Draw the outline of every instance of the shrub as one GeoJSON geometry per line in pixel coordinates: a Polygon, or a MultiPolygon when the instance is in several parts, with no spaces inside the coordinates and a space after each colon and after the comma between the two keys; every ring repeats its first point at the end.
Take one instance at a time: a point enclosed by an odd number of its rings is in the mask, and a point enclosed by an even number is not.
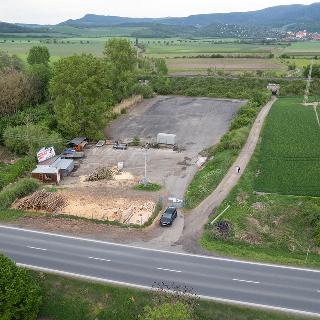
{"type": "Polygon", "coordinates": [[[16,199],[21,198],[33,192],[37,189],[39,185],[37,181],[33,179],[27,178],[25,178],[20,180],[14,184],[10,185],[3,189],[0,193],[0,209],[5,209],[9,207],[16,199]]]}
{"type": "Polygon", "coordinates": [[[143,315],[140,316],[139,319],[144,320],[188,320],[192,318],[192,316],[188,306],[180,302],[178,302],[174,304],[169,303],[165,303],[159,306],[152,307],[148,306],[145,307],[143,315]]]}
{"type": "Polygon", "coordinates": [[[238,116],[231,122],[231,126],[230,129],[232,130],[241,128],[247,126],[252,122],[252,118],[247,116],[248,115],[242,114],[238,116]]]}
{"type": "Polygon", "coordinates": [[[34,156],[37,151],[43,147],[49,147],[53,146],[55,150],[59,152],[63,149],[64,141],[60,134],[56,132],[50,132],[48,128],[39,125],[29,124],[31,125],[26,125],[14,127],[7,127],[4,133],[4,137],[5,145],[12,151],[18,154],[28,154],[34,156]]]}
{"type": "Polygon", "coordinates": [[[146,85],[136,84],[133,89],[133,94],[138,95],[142,95],[144,99],[145,98],[150,98],[154,97],[154,91],[152,87],[148,85],[146,85]]]}
{"type": "Polygon", "coordinates": [[[320,222],[319,222],[316,227],[315,230],[315,241],[317,246],[320,246],[320,222]]]}
{"type": "Polygon", "coordinates": [[[161,188],[161,186],[155,183],[148,183],[145,185],[143,183],[136,185],[134,188],[134,190],[141,191],[148,191],[152,192],[159,191],[161,188]]]}
{"type": "Polygon", "coordinates": [[[35,320],[39,311],[39,308],[42,301],[40,287],[36,281],[31,277],[27,270],[19,268],[9,259],[0,254],[0,309],[1,319],[8,320],[12,319],[35,320]]]}
{"type": "Polygon", "coordinates": [[[7,185],[14,182],[15,180],[23,175],[34,167],[35,162],[32,158],[28,157],[24,157],[24,158],[18,160],[16,163],[12,164],[5,164],[1,166],[0,167],[0,190],[6,186],[7,185]]]}
{"type": "Polygon", "coordinates": [[[231,150],[240,150],[245,143],[249,132],[249,127],[243,127],[238,129],[229,132],[222,137],[219,147],[220,149],[231,150]]]}

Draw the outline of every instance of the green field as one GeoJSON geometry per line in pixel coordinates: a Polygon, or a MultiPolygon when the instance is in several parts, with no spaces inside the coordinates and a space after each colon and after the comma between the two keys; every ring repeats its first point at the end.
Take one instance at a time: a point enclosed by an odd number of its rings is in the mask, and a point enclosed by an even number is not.
{"type": "Polygon", "coordinates": [[[222,219],[229,221],[231,228],[227,235],[222,236],[217,233],[215,228],[208,225],[200,242],[204,248],[226,255],[261,261],[306,266],[320,267],[320,244],[315,235],[316,227],[320,220],[320,197],[287,195],[278,193],[312,194],[319,195],[319,174],[319,139],[320,129],[315,122],[315,115],[312,110],[299,104],[303,97],[295,98],[281,98],[274,104],[268,117],[255,152],[244,174],[237,185],[217,210],[217,215],[230,205],[222,219]],[[260,185],[264,190],[257,189],[260,185]]]}
{"type": "Polygon", "coordinates": [[[316,120],[316,116],[312,107],[306,107],[301,105],[301,98],[283,98],[275,104],[270,113],[262,138],[261,151],[257,176],[255,184],[255,190],[263,192],[268,192],[286,194],[320,196],[320,127],[316,120]]]}
{"type": "Polygon", "coordinates": [[[294,56],[315,56],[320,55],[320,41],[305,41],[301,42],[295,42],[291,44],[291,45],[284,49],[282,53],[289,54],[287,55],[294,56]]]}

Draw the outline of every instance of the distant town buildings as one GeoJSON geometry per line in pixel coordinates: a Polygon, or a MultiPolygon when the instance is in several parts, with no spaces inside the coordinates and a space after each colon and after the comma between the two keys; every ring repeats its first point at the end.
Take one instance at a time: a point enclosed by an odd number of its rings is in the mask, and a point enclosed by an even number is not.
{"type": "Polygon", "coordinates": [[[310,33],[305,30],[296,32],[288,31],[286,35],[286,40],[313,40],[320,41],[320,34],[318,33],[310,33]]]}

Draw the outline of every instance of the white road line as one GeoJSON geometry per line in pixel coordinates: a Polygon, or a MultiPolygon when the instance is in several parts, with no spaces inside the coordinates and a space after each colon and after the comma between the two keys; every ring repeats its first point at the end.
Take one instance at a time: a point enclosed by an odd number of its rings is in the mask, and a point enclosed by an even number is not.
{"type": "Polygon", "coordinates": [[[27,246],[28,248],[37,250],[46,251],[48,250],[46,249],[36,247],[28,246],[27,246]]]}
{"type": "Polygon", "coordinates": [[[231,279],[234,281],[243,282],[247,283],[260,284],[260,282],[247,280],[235,279],[231,279]]]}
{"type": "Polygon", "coordinates": [[[157,270],[159,270],[171,272],[181,273],[183,271],[169,269],[163,268],[157,268],[157,270]]]}
{"type": "Polygon", "coordinates": [[[112,261],[108,259],[98,258],[92,257],[88,257],[88,259],[90,259],[102,261],[110,262],[112,261]]]}
{"type": "MultiPolygon", "coordinates": [[[[67,272],[59,270],[36,266],[19,263],[16,264],[20,267],[27,268],[32,270],[45,272],[64,276],[69,277],[81,279],[89,281],[94,281],[100,283],[106,283],[123,286],[136,288],[144,290],[148,290],[153,291],[157,289],[147,286],[124,282],[101,278],[74,273],[67,272]]],[[[300,314],[306,316],[320,317],[320,313],[309,312],[304,310],[294,309],[287,308],[269,305],[248,302],[236,300],[220,298],[211,296],[198,295],[199,298],[205,300],[217,301],[218,302],[230,304],[239,305],[250,307],[261,308],[268,310],[273,310],[285,312],[289,312],[295,314],[300,314]]],[[[169,290],[166,291],[176,293],[169,290]]]]}
{"type": "Polygon", "coordinates": [[[225,261],[227,262],[244,264],[277,268],[292,270],[320,273],[320,269],[310,269],[306,268],[294,267],[283,265],[255,262],[242,260],[223,258],[210,256],[198,255],[181,252],[177,252],[165,250],[154,249],[123,244],[91,239],[72,236],[62,235],[63,234],[52,233],[21,228],[15,227],[10,226],[0,225],[0,228],[5,229],[31,233],[45,235],[62,238],[89,242],[93,243],[97,243],[110,245],[119,247],[130,248],[140,250],[155,252],[166,253],[176,255],[186,256],[199,258],[220,261],[225,261]]]}

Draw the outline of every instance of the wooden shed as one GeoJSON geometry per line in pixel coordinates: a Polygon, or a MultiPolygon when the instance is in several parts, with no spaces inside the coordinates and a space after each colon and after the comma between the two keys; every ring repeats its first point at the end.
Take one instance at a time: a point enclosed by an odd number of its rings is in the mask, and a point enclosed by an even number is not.
{"type": "Polygon", "coordinates": [[[85,137],[77,137],[70,141],[67,145],[68,147],[73,149],[77,151],[82,151],[88,142],[88,139],[85,137]]]}
{"type": "Polygon", "coordinates": [[[32,172],[32,176],[33,178],[41,181],[47,183],[54,183],[59,184],[59,183],[61,179],[61,175],[59,169],[50,166],[44,165],[38,165],[32,172]]]}

